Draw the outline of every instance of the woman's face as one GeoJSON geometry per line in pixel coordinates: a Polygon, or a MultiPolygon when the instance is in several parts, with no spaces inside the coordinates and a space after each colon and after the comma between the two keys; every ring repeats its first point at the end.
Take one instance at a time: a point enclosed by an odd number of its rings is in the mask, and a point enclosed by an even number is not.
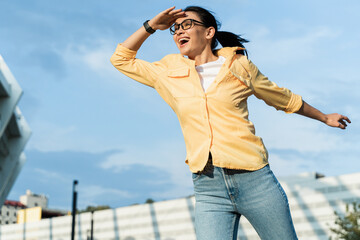
{"type": "MultiPolygon", "coordinates": [[[[194,59],[194,57],[202,53],[206,46],[209,45],[211,50],[211,37],[209,40],[208,32],[208,28],[202,25],[194,24],[190,29],[184,30],[180,27],[173,36],[173,38],[181,54],[187,56],[191,59],[194,59]]],[[[175,23],[178,24],[182,23],[185,19],[193,19],[197,21],[202,22],[195,12],[188,11],[190,12],[186,12],[186,17],[178,18],[175,23]]]]}

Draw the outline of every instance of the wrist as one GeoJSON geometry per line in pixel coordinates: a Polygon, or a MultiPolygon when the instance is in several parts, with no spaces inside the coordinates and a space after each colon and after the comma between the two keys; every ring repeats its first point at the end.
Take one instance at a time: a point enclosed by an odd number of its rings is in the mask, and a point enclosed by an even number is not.
{"type": "Polygon", "coordinates": [[[152,19],[148,21],[149,26],[156,31],[157,30],[159,29],[155,23],[154,23],[153,19],[152,19]]]}
{"type": "Polygon", "coordinates": [[[143,24],[143,25],[145,29],[148,33],[152,34],[156,32],[156,29],[155,29],[149,24],[150,20],[146,20],[143,24]]]}
{"type": "Polygon", "coordinates": [[[326,124],[327,124],[328,120],[328,116],[325,114],[323,114],[322,118],[319,120],[321,121],[326,124]]]}

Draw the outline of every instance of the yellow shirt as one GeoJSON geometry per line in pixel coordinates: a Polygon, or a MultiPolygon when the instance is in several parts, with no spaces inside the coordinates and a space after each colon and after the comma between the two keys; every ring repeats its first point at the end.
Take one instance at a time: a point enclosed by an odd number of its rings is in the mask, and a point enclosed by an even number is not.
{"type": "Polygon", "coordinates": [[[214,55],[226,57],[226,60],[215,80],[209,87],[205,93],[202,88],[198,74],[195,68],[195,61],[186,58],[180,54],[171,54],[156,62],[151,63],[136,58],[136,51],[131,50],[119,44],[111,59],[112,64],[121,72],[135,80],[156,89],[159,94],[176,113],[180,123],[184,137],[187,151],[186,162],[192,172],[202,171],[208,160],[209,152],[211,152],[213,165],[220,167],[234,169],[257,170],[268,164],[268,154],[261,138],[255,135],[254,125],[248,120],[247,98],[253,94],[278,110],[282,110],[288,113],[292,113],[298,111],[302,105],[302,97],[285,88],[280,88],[259,72],[258,68],[245,56],[235,52],[241,48],[235,47],[218,49],[214,55]]]}

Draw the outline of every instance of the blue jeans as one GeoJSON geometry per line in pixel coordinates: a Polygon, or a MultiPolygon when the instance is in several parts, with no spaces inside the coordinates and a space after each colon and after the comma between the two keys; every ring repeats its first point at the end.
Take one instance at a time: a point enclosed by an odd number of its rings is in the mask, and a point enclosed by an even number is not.
{"type": "Polygon", "coordinates": [[[210,160],[204,170],[200,173],[193,173],[193,178],[196,202],[195,211],[195,227],[197,240],[236,240],[240,216],[245,216],[257,232],[262,240],[290,240],[297,239],[289,208],[287,196],[268,165],[261,169],[256,171],[235,170],[220,168],[212,165],[210,160]]]}

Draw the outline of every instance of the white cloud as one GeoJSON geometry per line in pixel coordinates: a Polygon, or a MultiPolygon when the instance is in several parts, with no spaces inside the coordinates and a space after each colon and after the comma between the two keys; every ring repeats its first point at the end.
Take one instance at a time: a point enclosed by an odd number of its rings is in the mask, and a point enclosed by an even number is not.
{"type": "Polygon", "coordinates": [[[257,56],[263,56],[260,60],[263,65],[286,65],[290,63],[295,63],[307,59],[311,59],[316,51],[316,45],[321,43],[322,40],[328,38],[333,38],[339,35],[339,31],[335,31],[326,26],[316,27],[309,28],[305,31],[294,37],[275,37],[271,30],[264,26],[261,26],[252,34],[255,38],[251,40],[256,43],[253,47],[252,55],[257,56]]]}
{"type": "Polygon", "coordinates": [[[99,42],[99,46],[91,51],[84,46],[81,50],[81,53],[85,54],[82,57],[84,62],[94,71],[103,73],[104,71],[108,71],[113,70],[113,66],[110,63],[110,58],[113,53],[115,49],[116,45],[112,44],[112,42],[106,41],[101,39],[99,42]]]}
{"type": "Polygon", "coordinates": [[[32,121],[31,128],[33,132],[32,136],[27,146],[28,149],[33,149],[44,152],[48,152],[55,151],[53,152],[66,151],[80,151],[94,153],[98,152],[102,152],[113,149],[120,149],[117,143],[109,141],[104,142],[101,138],[94,136],[85,134],[80,132],[77,127],[73,125],[63,126],[59,124],[42,120],[32,121]]]}
{"type": "Polygon", "coordinates": [[[114,154],[108,157],[101,165],[102,168],[118,172],[124,171],[133,164],[139,164],[160,169],[168,173],[170,177],[167,182],[173,186],[170,190],[152,193],[152,197],[170,199],[168,198],[183,197],[192,194],[192,182],[191,173],[187,166],[184,162],[185,158],[185,150],[183,142],[167,141],[168,142],[155,143],[145,146],[129,146],[123,147],[123,152],[114,154]]]}
{"type": "Polygon", "coordinates": [[[123,152],[114,154],[108,157],[107,160],[102,163],[101,167],[105,169],[111,169],[115,171],[119,172],[127,168],[127,166],[134,164],[138,164],[147,165],[160,168],[165,168],[165,169],[174,164],[180,159],[185,158],[184,146],[183,142],[174,141],[168,140],[170,141],[153,142],[145,146],[141,145],[135,145],[122,146],[123,152]]]}
{"type": "MultiPolygon", "coordinates": [[[[99,39],[93,39],[92,44],[81,44],[69,43],[63,53],[63,57],[67,65],[72,69],[76,69],[74,73],[77,74],[82,71],[95,77],[93,81],[96,81],[95,85],[100,83],[108,88],[113,89],[118,89],[119,94],[128,94],[137,98],[146,99],[148,100],[153,98],[155,92],[156,91],[131,79],[121,73],[111,64],[110,59],[116,49],[118,42],[110,39],[97,38],[99,39]]],[[[77,79],[77,84],[89,84],[88,79],[86,78],[77,79]]]]}
{"type": "Polygon", "coordinates": [[[106,205],[108,199],[129,199],[137,197],[137,195],[133,192],[131,192],[120,190],[116,188],[111,188],[98,185],[88,185],[82,186],[84,185],[80,186],[79,186],[78,190],[79,198],[79,202],[78,204],[80,209],[89,206],[106,205]]]}
{"type": "Polygon", "coordinates": [[[294,175],[305,172],[313,172],[317,170],[318,170],[316,166],[316,161],[307,161],[300,156],[294,155],[295,154],[290,155],[290,154],[285,156],[280,154],[272,153],[271,155],[271,159],[269,160],[271,168],[275,175],[284,176],[294,175]]]}
{"type": "Polygon", "coordinates": [[[99,74],[110,71],[113,67],[110,63],[110,58],[116,48],[116,44],[110,41],[105,39],[100,38],[98,39],[94,39],[91,44],[84,45],[86,44],[69,43],[64,50],[63,54],[64,58],[69,65],[82,66],[86,69],[91,70],[99,74]]]}
{"type": "MultiPolygon", "coordinates": [[[[294,118],[288,121],[284,120],[283,121],[279,120],[282,124],[271,124],[271,128],[266,131],[263,135],[267,139],[271,140],[266,143],[269,148],[284,149],[290,149],[300,151],[320,152],[329,151],[335,149],[339,146],[343,146],[345,139],[341,137],[341,136],[325,130],[325,127],[321,126],[321,124],[314,121],[311,121],[299,118],[294,118]]],[[[276,122],[275,118],[273,122],[276,122]]],[[[337,131],[341,131],[340,129],[337,131]]]]}
{"type": "MultiPolygon", "coordinates": [[[[292,150],[304,152],[309,152],[316,153],[325,152],[329,153],[335,150],[350,151],[358,146],[357,142],[353,142],[355,136],[352,130],[351,124],[345,131],[337,128],[332,128],[319,121],[295,114],[287,114],[278,111],[253,98],[249,103],[250,119],[254,122],[256,130],[256,134],[264,139],[264,143],[267,148],[292,150]]],[[[347,114],[347,110],[346,108],[342,114],[347,114]]],[[[348,109],[352,109],[350,106],[348,109]]]]}
{"type": "Polygon", "coordinates": [[[134,194],[127,191],[123,191],[118,189],[112,188],[107,188],[103,186],[97,185],[86,185],[88,186],[83,186],[79,187],[79,194],[81,194],[82,198],[82,199],[86,199],[89,201],[94,200],[97,198],[102,198],[107,195],[107,198],[131,198],[135,196],[134,194]]]}
{"type": "Polygon", "coordinates": [[[57,124],[44,121],[36,121],[31,124],[31,126],[33,133],[32,137],[27,146],[27,148],[32,149],[36,149],[42,151],[58,151],[67,150],[67,148],[71,146],[70,142],[72,142],[73,133],[77,131],[75,126],[65,126],[65,127],[57,125],[57,124]]]}
{"type": "Polygon", "coordinates": [[[34,170],[36,174],[42,175],[38,178],[41,180],[46,183],[55,181],[57,182],[68,183],[69,181],[69,177],[61,173],[47,170],[38,168],[35,168],[34,170]]]}

